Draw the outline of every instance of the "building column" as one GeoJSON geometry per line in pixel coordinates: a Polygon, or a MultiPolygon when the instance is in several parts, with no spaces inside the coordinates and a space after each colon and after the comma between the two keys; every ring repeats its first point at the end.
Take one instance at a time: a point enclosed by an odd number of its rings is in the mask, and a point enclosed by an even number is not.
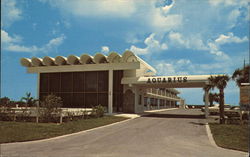
{"type": "MultiPolygon", "coordinates": [[[[37,99],[40,100],[40,72],[38,72],[37,75],[37,99]]],[[[41,101],[37,101],[39,105],[39,103],[41,101]]]]}
{"type": "Polygon", "coordinates": [[[207,90],[205,90],[205,117],[208,118],[209,113],[208,109],[209,95],[209,91],[207,90]]]}
{"type": "Polygon", "coordinates": [[[141,97],[141,104],[143,112],[144,112],[145,109],[144,104],[144,89],[142,89],[140,93],[141,97]]]}
{"type": "Polygon", "coordinates": [[[157,99],[157,109],[160,109],[160,99],[157,99]]]}
{"type": "Polygon", "coordinates": [[[135,96],[134,103],[134,113],[139,113],[139,107],[140,109],[139,101],[139,97],[140,93],[139,88],[140,87],[134,86],[134,92],[135,96]]]}
{"type": "Polygon", "coordinates": [[[150,97],[147,97],[147,103],[146,101],[147,105],[147,110],[150,110],[150,97]]]}
{"type": "Polygon", "coordinates": [[[109,70],[109,86],[108,91],[109,89],[108,100],[108,113],[111,114],[113,113],[113,70],[109,70]]]}

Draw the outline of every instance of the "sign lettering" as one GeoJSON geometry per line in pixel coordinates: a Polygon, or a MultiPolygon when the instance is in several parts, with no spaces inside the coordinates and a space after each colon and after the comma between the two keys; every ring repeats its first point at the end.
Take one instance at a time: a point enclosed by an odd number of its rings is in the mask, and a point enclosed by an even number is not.
{"type": "Polygon", "coordinates": [[[186,77],[162,77],[164,78],[159,77],[157,78],[148,78],[147,83],[179,83],[177,82],[182,83],[187,82],[188,78],[186,77]]]}

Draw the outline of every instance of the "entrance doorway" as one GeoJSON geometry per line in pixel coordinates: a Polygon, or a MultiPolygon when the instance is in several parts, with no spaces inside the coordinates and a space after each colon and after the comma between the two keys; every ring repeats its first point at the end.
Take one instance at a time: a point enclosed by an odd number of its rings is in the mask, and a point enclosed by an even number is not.
{"type": "Polygon", "coordinates": [[[123,112],[128,113],[134,113],[135,95],[132,91],[133,90],[128,89],[128,91],[127,89],[124,95],[123,110],[123,112]]]}

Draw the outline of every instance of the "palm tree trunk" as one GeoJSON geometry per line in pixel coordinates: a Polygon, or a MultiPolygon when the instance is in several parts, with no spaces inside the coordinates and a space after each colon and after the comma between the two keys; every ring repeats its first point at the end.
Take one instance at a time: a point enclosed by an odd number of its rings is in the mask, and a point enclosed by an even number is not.
{"type": "Polygon", "coordinates": [[[224,109],[224,89],[220,89],[220,102],[219,106],[220,112],[220,124],[225,124],[224,109]]]}
{"type": "Polygon", "coordinates": [[[210,101],[210,107],[214,106],[213,105],[213,101],[210,101]]]}

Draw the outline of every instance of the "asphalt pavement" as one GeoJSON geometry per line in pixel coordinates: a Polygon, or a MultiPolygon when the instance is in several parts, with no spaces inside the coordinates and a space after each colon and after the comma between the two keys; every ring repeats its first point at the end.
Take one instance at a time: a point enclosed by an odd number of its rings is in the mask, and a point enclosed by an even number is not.
{"type": "Polygon", "coordinates": [[[64,137],[38,141],[3,144],[1,146],[2,157],[223,157],[246,157],[248,153],[220,148],[213,145],[210,142],[206,131],[204,115],[198,110],[188,109],[190,110],[179,109],[167,111],[151,113],[147,115],[124,122],[94,130],[64,137]]]}

